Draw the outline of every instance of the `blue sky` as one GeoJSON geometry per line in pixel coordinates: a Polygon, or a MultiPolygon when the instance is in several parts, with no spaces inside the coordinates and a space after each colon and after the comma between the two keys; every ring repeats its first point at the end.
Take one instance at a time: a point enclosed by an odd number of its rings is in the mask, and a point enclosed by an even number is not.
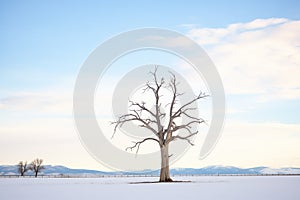
{"type": "Polygon", "coordinates": [[[224,27],[231,23],[251,21],[258,18],[283,17],[291,19],[299,19],[300,15],[298,11],[299,1],[284,1],[280,3],[272,1],[233,1],[229,3],[222,1],[175,1],[174,3],[154,1],[131,1],[127,2],[111,1],[107,2],[95,1],[88,1],[84,3],[79,1],[1,1],[1,12],[0,16],[1,28],[0,48],[1,54],[0,66],[6,66],[1,68],[1,84],[10,87],[20,87],[22,80],[28,84],[36,85],[34,80],[28,80],[32,76],[39,77],[38,85],[49,84],[49,80],[44,80],[45,75],[58,76],[65,74],[75,75],[75,66],[77,70],[88,54],[99,44],[117,33],[140,27],[160,27],[174,29],[183,33],[187,30],[183,25],[194,25],[200,27],[224,27]],[[25,78],[18,75],[25,74],[25,78]]]}
{"type": "MultiPolygon", "coordinates": [[[[69,154],[68,149],[77,148],[80,156],[85,158],[89,168],[102,168],[82,148],[72,125],[72,94],[74,81],[84,60],[102,42],[121,32],[141,27],[157,27],[175,30],[190,37],[201,44],[211,57],[219,70],[226,89],[228,111],[226,120],[229,128],[224,128],[223,140],[214,153],[203,162],[197,161],[187,167],[198,167],[202,165],[219,164],[245,166],[253,166],[258,163],[251,161],[256,153],[248,154],[249,160],[241,159],[242,155],[234,154],[239,148],[228,147],[234,135],[244,127],[258,127],[252,131],[266,131],[268,126],[279,126],[287,135],[279,135],[268,147],[276,152],[277,141],[285,141],[284,148],[291,146],[285,153],[291,156],[274,157],[264,160],[269,154],[261,152],[260,165],[268,165],[276,167],[287,166],[300,166],[299,148],[300,144],[299,128],[300,118],[299,83],[295,77],[300,68],[299,57],[299,29],[295,28],[300,19],[300,2],[295,0],[279,1],[228,1],[76,1],[0,1],[0,128],[0,134],[3,139],[1,152],[13,152],[8,156],[1,155],[1,164],[13,164],[23,157],[29,160],[33,156],[40,156],[52,164],[63,164],[76,167],[86,167],[75,157],[66,162],[65,157],[69,154]],[[270,65],[279,63],[272,71],[267,67],[269,62],[261,59],[269,55],[269,49],[250,50],[256,46],[249,46],[245,37],[250,38],[249,41],[257,41],[257,48],[263,48],[273,42],[278,46],[270,46],[275,55],[269,57],[270,65]],[[49,138],[49,142],[44,146],[36,145],[42,154],[33,153],[32,141],[39,132],[44,132],[41,137],[49,138]],[[239,48],[249,49],[248,53],[251,58],[258,58],[257,63],[263,63],[261,68],[251,61],[243,60],[243,54],[234,51],[239,48]],[[62,152],[61,157],[55,157],[56,152],[51,152],[48,146],[57,146],[62,152]],[[18,155],[18,150],[12,150],[11,147],[21,144],[28,150],[18,155]],[[226,147],[232,155],[232,160],[221,153],[226,147]],[[231,34],[231,24],[240,24],[231,34]],[[277,78],[282,69],[282,76],[290,76],[286,79],[277,78]],[[50,124],[58,124],[53,130],[49,129],[50,124]],[[236,74],[245,75],[240,80],[236,74]],[[62,133],[59,135],[51,134],[58,131],[62,133]],[[248,28],[259,24],[259,28],[248,28]],[[229,49],[226,53],[222,53],[222,49],[229,49]],[[30,124],[41,123],[38,127],[30,124]],[[252,73],[261,69],[261,73],[252,73]],[[207,43],[210,38],[214,42],[207,43]],[[254,21],[260,18],[264,21],[254,21]],[[295,34],[290,37],[288,33],[295,34]],[[289,131],[293,137],[289,137],[289,131]],[[289,55],[284,54],[291,51],[289,55]],[[244,79],[245,83],[240,82],[244,79]]],[[[177,165],[184,167],[194,156],[193,151],[177,165]]],[[[235,140],[243,145],[243,138],[238,138],[235,140]]],[[[255,144],[248,142],[249,146],[255,144]]]]}

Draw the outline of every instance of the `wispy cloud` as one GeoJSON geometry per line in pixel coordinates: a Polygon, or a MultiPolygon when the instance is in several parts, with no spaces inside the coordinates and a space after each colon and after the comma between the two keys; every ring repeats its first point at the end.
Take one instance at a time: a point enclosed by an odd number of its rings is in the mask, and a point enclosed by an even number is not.
{"type": "Polygon", "coordinates": [[[229,24],[226,28],[198,28],[190,30],[187,35],[195,40],[205,48],[217,66],[223,78],[226,92],[232,94],[257,94],[260,101],[266,101],[274,99],[291,99],[300,98],[300,89],[299,91],[300,80],[298,77],[300,73],[300,21],[294,21],[282,18],[272,18],[268,19],[259,19],[246,23],[229,24]]]}
{"type": "Polygon", "coordinates": [[[27,92],[17,92],[9,95],[0,99],[0,111],[7,111],[14,112],[19,111],[23,112],[24,111],[28,111],[32,113],[35,112],[39,112],[45,114],[72,114],[72,95],[71,90],[62,91],[60,90],[49,90],[51,91],[27,92]]]}

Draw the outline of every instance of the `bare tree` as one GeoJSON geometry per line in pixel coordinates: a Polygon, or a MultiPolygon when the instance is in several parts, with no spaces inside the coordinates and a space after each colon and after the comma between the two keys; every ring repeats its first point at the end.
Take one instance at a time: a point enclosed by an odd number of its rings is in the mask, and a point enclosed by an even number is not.
{"type": "Polygon", "coordinates": [[[20,161],[18,164],[18,173],[22,176],[26,175],[25,174],[29,169],[28,164],[27,166],[27,161],[23,162],[24,161],[20,161]]]}
{"type": "Polygon", "coordinates": [[[39,172],[44,169],[46,168],[43,166],[42,167],[43,160],[38,158],[36,159],[35,160],[31,162],[29,169],[33,171],[35,175],[35,177],[37,177],[39,172]]]}
{"type": "Polygon", "coordinates": [[[205,122],[202,118],[195,117],[190,114],[190,111],[197,109],[191,105],[195,102],[208,96],[204,93],[200,92],[200,94],[189,101],[182,105],[178,105],[178,97],[184,94],[178,92],[178,82],[175,75],[171,73],[171,77],[168,83],[164,78],[158,78],[157,73],[157,66],[154,71],[149,73],[153,76],[153,83],[147,82],[144,88],[144,92],[150,92],[155,99],[154,111],[147,107],[145,102],[141,102],[141,103],[130,101],[130,107],[131,109],[128,114],[124,114],[115,121],[111,123],[114,125],[114,130],[113,137],[117,130],[117,128],[128,122],[133,121],[137,122],[140,127],[150,130],[153,134],[153,137],[147,137],[138,142],[134,142],[134,145],[126,149],[132,150],[136,148],[136,153],[138,153],[141,144],[147,141],[154,141],[159,145],[161,154],[161,159],[160,182],[170,182],[172,181],[169,170],[169,143],[175,140],[186,140],[190,145],[194,145],[191,140],[192,136],[196,135],[198,131],[192,133],[192,126],[205,122]],[[172,91],[172,96],[168,105],[164,105],[164,109],[162,109],[162,104],[161,100],[162,94],[162,88],[166,88],[172,91]],[[187,123],[178,125],[175,123],[176,119],[183,117],[189,118],[187,123]],[[178,134],[179,130],[183,130],[188,133],[184,136],[178,134]],[[162,121],[167,119],[168,119],[167,124],[162,121]]]}

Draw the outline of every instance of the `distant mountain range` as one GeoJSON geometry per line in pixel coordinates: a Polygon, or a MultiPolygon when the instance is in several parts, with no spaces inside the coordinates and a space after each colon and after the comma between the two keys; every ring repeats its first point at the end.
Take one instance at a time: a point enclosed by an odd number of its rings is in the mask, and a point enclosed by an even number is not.
{"type": "MultiPolygon", "coordinates": [[[[300,175],[300,168],[281,168],[277,169],[265,167],[244,168],[240,168],[229,166],[209,166],[202,168],[179,168],[171,169],[170,172],[173,175],[226,175],[230,174],[243,175],[253,175],[258,174],[256,175],[273,174],[296,174],[300,175]]],[[[154,170],[134,171],[127,172],[123,171],[119,172],[109,172],[93,170],[81,169],[74,169],[68,168],[64,166],[59,166],[45,165],[45,169],[41,173],[41,175],[101,175],[158,175],[160,170],[154,170]]],[[[0,175],[18,175],[17,166],[15,165],[0,165],[0,175]]],[[[28,172],[27,175],[32,175],[32,172],[28,172]]]]}

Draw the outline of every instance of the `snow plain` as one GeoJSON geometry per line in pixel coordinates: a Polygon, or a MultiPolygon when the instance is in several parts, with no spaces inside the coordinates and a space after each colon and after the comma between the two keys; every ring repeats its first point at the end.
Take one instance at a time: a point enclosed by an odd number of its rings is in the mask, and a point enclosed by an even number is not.
{"type": "Polygon", "coordinates": [[[58,199],[70,199],[74,200],[79,199],[137,199],[148,200],[171,199],[175,200],[179,199],[194,200],[213,200],[217,199],[228,200],[240,199],[247,200],[257,200],[261,199],[266,200],[281,200],[285,199],[292,200],[300,200],[300,176],[197,176],[189,177],[174,177],[175,180],[191,181],[192,182],[170,183],[138,183],[146,181],[157,181],[158,177],[128,177],[84,178],[0,178],[0,200],[28,199],[32,200],[37,199],[49,200],[58,199]]]}

